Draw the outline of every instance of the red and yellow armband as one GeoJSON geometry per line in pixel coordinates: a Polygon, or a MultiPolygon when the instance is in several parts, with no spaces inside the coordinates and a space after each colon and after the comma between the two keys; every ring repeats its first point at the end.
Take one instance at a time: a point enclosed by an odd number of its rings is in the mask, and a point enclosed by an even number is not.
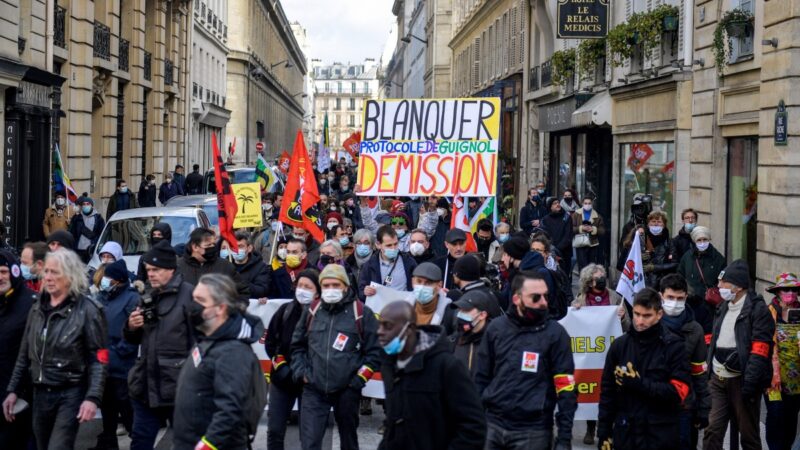
{"type": "Polygon", "coordinates": [[[770,346],[768,342],[753,341],[751,348],[751,354],[761,356],[765,358],[769,357],[770,350],[770,346]]]}
{"type": "Polygon", "coordinates": [[[689,394],[689,386],[685,383],[679,380],[673,379],[670,382],[676,390],[680,398],[682,405],[689,394]]]}
{"type": "Polygon", "coordinates": [[[704,360],[703,362],[691,362],[691,374],[695,376],[704,375],[707,371],[707,364],[704,360]]]}
{"type": "Polygon", "coordinates": [[[282,365],[287,363],[287,362],[284,356],[279,354],[274,357],[272,363],[272,370],[276,370],[282,365]]]}
{"type": "Polygon", "coordinates": [[[374,370],[369,367],[370,366],[364,365],[358,370],[357,375],[366,383],[372,378],[374,374],[374,370]]]}
{"type": "Polygon", "coordinates": [[[219,450],[215,446],[208,441],[204,435],[199,442],[195,446],[194,450],[219,450]]]}
{"type": "Polygon", "coordinates": [[[555,390],[557,395],[564,391],[569,392],[575,390],[575,382],[573,374],[558,374],[553,377],[554,379],[555,390]]]}

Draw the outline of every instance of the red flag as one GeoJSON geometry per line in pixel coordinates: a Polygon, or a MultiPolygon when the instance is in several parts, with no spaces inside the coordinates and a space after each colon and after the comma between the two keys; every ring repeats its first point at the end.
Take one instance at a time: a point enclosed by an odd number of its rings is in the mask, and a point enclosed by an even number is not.
{"type": "Polygon", "coordinates": [[[214,161],[215,180],[215,184],[217,195],[217,205],[219,220],[219,228],[221,237],[226,240],[234,252],[238,252],[238,244],[233,231],[233,224],[235,217],[238,212],[238,208],[227,171],[222,160],[215,133],[212,133],[212,145],[214,161]]]}
{"type": "Polygon", "coordinates": [[[451,223],[451,229],[459,228],[466,233],[466,252],[478,252],[477,245],[472,234],[469,224],[468,207],[465,203],[460,195],[456,195],[453,200],[452,206],[451,223]]]}
{"type": "Polygon", "coordinates": [[[353,160],[357,160],[358,158],[360,148],[361,136],[361,131],[353,133],[349,138],[344,141],[343,146],[345,150],[349,153],[353,160]]]}
{"type": "Polygon", "coordinates": [[[278,166],[281,172],[285,175],[289,172],[290,166],[290,157],[287,151],[284,150],[280,158],[279,159],[278,166]]]}
{"type": "Polygon", "coordinates": [[[319,200],[319,193],[316,180],[304,142],[302,132],[298,130],[293,152],[289,166],[289,172],[283,198],[279,219],[284,223],[293,227],[305,228],[317,242],[324,242],[324,233],[322,229],[321,214],[317,207],[319,200]]]}

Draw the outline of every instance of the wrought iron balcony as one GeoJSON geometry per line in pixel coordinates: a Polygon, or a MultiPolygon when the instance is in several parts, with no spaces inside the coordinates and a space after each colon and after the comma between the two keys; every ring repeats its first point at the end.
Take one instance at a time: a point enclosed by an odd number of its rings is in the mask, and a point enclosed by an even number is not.
{"type": "Polygon", "coordinates": [[[110,28],[100,22],[94,21],[94,46],[93,53],[94,57],[98,57],[110,61],[110,28]]]}
{"type": "Polygon", "coordinates": [[[164,58],[164,68],[165,72],[164,77],[164,81],[165,85],[172,85],[174,81],[174,66],[173,62],[169,59],[164,58]]]}
{"type": "Polygon", "coordinates": [[[66,25],[66,8],[62,7],[58,5],[55,5],[54,14],[54,45],[66,49],[65,27],[66,25]]]}
{"type": "Polygon", "coordinates": [[[152,77],[152,56],[150,52],[144,51],[144,60],[143,64],[144,78],[146,80],[151,81],[152,77]]]}
{"type": "Polygon", "coordinates": [[[119,49],[118,64],[119,70],[127,72],[129,71],[129,41],[120,37],[119,42],[119,49]]]}
{"type": "Polygon", "coordinates": [[[26,47],[26,44],[27,40],[19,35],[18,40],[18,51],[19,55],[22,55],[26,47]]]}
{"type": "Polygon", "coordinates": [[[541,87],[547,87],[552,85],[552,64],[550,59],[541,65],[541,87]]]}
{"type": "Polygon", "coordinates": [[[540,67],[536,66],[530,69],[529,74],[529,91],[534,91],[540,89],[540,82],[539,77],[540,67]]]}

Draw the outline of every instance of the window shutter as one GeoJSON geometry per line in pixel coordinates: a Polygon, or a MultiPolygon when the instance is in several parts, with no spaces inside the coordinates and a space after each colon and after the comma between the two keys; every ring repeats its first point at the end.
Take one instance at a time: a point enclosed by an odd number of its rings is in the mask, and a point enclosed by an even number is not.
{"type": "Polygon", "coordinates": [[[502,50],[503,41],[500,23],[500,19],[499,18],[495,20],[495,43],[493,59],[493,65],[495,73],[495,77],[499,77],[501,72],[502,50]]]}
{"type": "MultiPolygon", "coordinates": [[[[517,44],[517,7],[513,7],[510,11],[511,34],[509,50],[509,57],[508,66],[512,67],[516,64],[517,44]]],[[[506,67],[506,71],[509,69],[506,67]]]]}
{"type": "Polygon", "coordinates": [[[474,77],[472,87],[477,88],[480,83],[479,74],[480,76],[480,57],[481,59],[480,51],[481,37],[476,37],[474,41],[473,48],[474,53],[473,66],[473,75],[474,77]]]}
{"type": "Polygon", "coordinates": [[[527,17],[526,10],[524,2],[521,1],[519,7],[520,29],[518,47],[518,64],[522,67],[525,63],[525,50],[529,43],[526,40],[526,21],[527,17]]]}

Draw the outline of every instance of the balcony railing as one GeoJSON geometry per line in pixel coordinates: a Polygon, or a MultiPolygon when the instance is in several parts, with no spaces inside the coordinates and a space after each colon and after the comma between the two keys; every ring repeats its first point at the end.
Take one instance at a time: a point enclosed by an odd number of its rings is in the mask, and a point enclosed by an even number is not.
{"type": "Polygon", "coordinates": [[[539,74],[540,70],[540,66],[535,66],[530,69],[529,74],[529,91],[534,91],[539,89],[540,85],[539,74]]]}
{"type": "Polygon", "coordinates": [[[94,57],[101,58],[110,62],[110,28],[100,22],[94,21],[94,44],[93,53],[94,57]]]}
{"type": "Polygon", "coordinates": [[[152,80],[152,56],[150,52],[145,51],[144,54],[144,64],[143,62],[144,79],[150,81],[152,80]]]}
{"type": "Polygon", "coordinates": [[[55,4],[54,15],[54,45],[65,49],[66,47],[65,31],[66,19],[66,8],[56,5],[55,4]]]}
{"type": "Polygon", "coordinates": [[[541,65],[541,87],[547,87],[552,85],[552,67],[551,60],[548,60],[541,65]]]}
{"type": "Polygon", "coordinates": [[[174,80],[174,66],[173,62],[169,59],[164,59],[164,67],[165,71],[164,80],[165,85],[172,85],[174,80]]]}
{"type": "Polygon", "coordinates": [[[119,53],[118,62],[119,70],[127,72],[129,71],[129,41],[120,37],[119,42],[119,53]]]}

